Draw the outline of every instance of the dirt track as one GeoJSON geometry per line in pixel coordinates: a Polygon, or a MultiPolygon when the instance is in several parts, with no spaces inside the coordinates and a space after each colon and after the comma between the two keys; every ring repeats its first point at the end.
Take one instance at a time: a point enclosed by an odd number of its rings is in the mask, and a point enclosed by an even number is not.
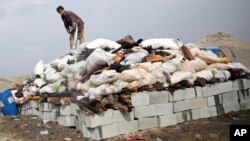
{"type": "MultiPolygon", "coordinates": [[[[212,118],[198,120],[184,123],[169,127],[161,128],[155,128],[147,130],[141,131],[132,134],[130,135],[136,136],[140,136],[146,140],[151,141],[207,141],[229,141],[229,125],[233,123],[236,124],[250,124],[250,110],[246,111],[234,112],[221,116],[212,118]]],[[[52,123],[42,124],[42,120],[37,118],[34,116],[23,116],[19,117],[8,117],[0,118],[0,141],[61,141],[69,139],[73,141],[86,141],[90,139],[83,138],[82,134],[74,128],[69,128],[58,125],[56,123],[52,123]],[[41,135],[41,131],[45,131],[49,131],[47,135],[41,135]]],[[[120,139],[125,141],[128,135],[121,135],[108,140],[120,141],[120,139]]]]}

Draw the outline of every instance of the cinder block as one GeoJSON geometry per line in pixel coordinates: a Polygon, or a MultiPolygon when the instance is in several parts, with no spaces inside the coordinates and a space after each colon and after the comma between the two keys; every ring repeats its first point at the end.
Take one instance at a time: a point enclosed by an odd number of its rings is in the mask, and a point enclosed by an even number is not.
{"type": "Polygon", "coordinates": [[[38,108],[32,108],[32,115],[38,116],[39,115],[39,111],[38,108]]]}
{"type": "Polygon", "coordinates": [[[71,109],[70,105],[61,105],[59,109],[60,109],[60,115],[70,116],[71,114],[71,109]]]}
{"type": "Polygon", "coordinates": [[[220,95],[216,95],[208,97],[208,106],[213,106],[222,104],[222,96],[220,95]]]}
{"type": "Polygon", "coordinates": [[[139,127],[138,126],[138,120],[135,120],[131,121],[125,121],[116,123],[117,127],[117,130],[119,134],[126,134],[130,133],[137,132],[139,127]]]}
{"type": "Polygon", "coordinates": [[[241,110],[246,110],[250,109],[250,99],[245,99],[247,100],[242,100],[241,103],[241,110]]]}
{"type": "Polygon", "coordinates": [[[73,115],[77,116],[78,115],[77,110],[81,110],[80,109],[78,105],[74,103],[70,103],[69,107],[70,105],[70,114],[73,115]]]}
{"type": "Polygon", "coordinates": [[[202,87],[202,93],[203,97],[206,97],[216,95],[220,93],[218,90],[218,89],[217,85],[213,84],[208,84],[204,87],[202,87]]]}
{"type": "Polygon", "coordinates": [[[150,102],[149,94],[145,92],[139,92],[141,93],[136,93],[132,94],[131,98],[132,102],[132,105],[135,106],[149,105],[150,104],[149,100],[150,102]]]}
{"type": "Polygon", "coordinates": [[[250,99],[250,94],[249,89],[244,89],[246,90],[239,90],[237,91],[239,99],[242,100],[246,99],[250,99]]]}
{"type": "Polygon", "coordinates": [[[154,116],[156,115],[155,110],[155,105],[151,105],[147,106],[136,106],[134,107],[135,113],[135,117],[139,118],[143,117],[147,117],[154,116]]]}
{"type": "Polygon", "coordinates": [[[228,82],[217,83],[217,86],[219,93],[224,93],[233,91],[233,82],[231,81],[226,81],[228,82]]]}
{"type": "Polygon", "coordinates": [[[192,115],[192,119],[194,120],[202,118],[207,118],[211,116],[210,113],[210,109],[206,107],[206,108],[195,109],[191,110],[192,115]]]}
{"type": "Polygon", "coordinates": [[[75,126],[74,118],[76,117],[73,116],[58,116],[57,119],[57,121],[59,125],[72,127],[75,126]]]}
{"type": "Polygon", "coordinates": [[[168,103],[169,91],[155,91],[151,92],[147,92],[149,93],[150,103],[151,104],[161,104],[168,103]]]}
{"type": "Polygon", "coordinates": [[[195,109],[207,107],[208,105],[208,99],[206,98],[198,98],[194,99],[191,99],[191,109],[195,109]]]}
{"type": "Polygon", "coordinates": [[[225,112],[223,106],[224,105],[218,105],[210,107],[209,106],[210,112],[211,117],[213,117],[225,114],[225,112]]]}
{"type": "Polygon", "coordinates": [[[106,111],[98,114],[92,115],[88,115],[90,114],[85,113],[86,126],[92,128],[99,126],[110,124],[114,122],[113,119],[113,111],[109,109],[109,110],[106,111]]]}
{"type": "Polygon", "coordinates": [[[155,115],[166,115],[173,114],[173,103],[168,103],[164,104],[155,104],[155,115]]]}
{"type": "Polygon", "coordinates": [[[40,103],[39,106],[39,110],[43,112],[47,112],[51,111],[57,107],[53,104],[49,103],[40,103]]]}
{"type": "Polygon", "coordinates": [[[190,99],[188,99],[186,100],[174,102],[174,112],[184,111],[187,110],[191,109],[191,103],[190,99]]]}
{"type": "Polygon", "coordinates": [[[134,111],[128,112],[122,112],[118,110],[114,110],[113,113],[114,122],[117,122],[130,121],[134,120],[134,111]]]}
{"type": "Polygon", "coordinates": [[[250,88],[250,79],[243,79],[244,89],[246,89],[250,88]]]}
{"type": "Polygon", "coordinates": [[[107,139],[118,135],[117,128],[116,124],[108,124],[110,125],[105,125],[98,127],[95,128],[92,134],[92,139],[97,140],[107,139]]]}
{"type": "Polygon", "coordinates": [[[41,112],[42,116],[41,114],[43,120],[56,122],[57,121],[57,117],[59,116],[58,110],[56,109],[51,110],[53,111],[47,112],[41,112]]]}
{"type": "Polygon", "coordinates": [[[77,116],[76,116],[79,121],[85,123],[86,123],[86,118],[85,114],[87,114],[85,111],[81,110],[76,110],[77,112],[77,116]]]}
{"type": "Polygon", "coordinates": [[[202,87],[194,87],[196,98],[201,98],[202,96],[202,87]]]}
{"type": "Polygon", "coordinates": [[[188,111],[184,111],[176,113],[175,113],[177,121],[177,123],[183,123],[181,122],[191,121],[192,119],[192,117],[191,110],[186,110],[188,111]]]}
{"type": "Polygon", "coordinates": [[[237,91],[238,90],[244,90],[244,86],[243,79],[238,79],[233,81],[232,80],[233,86],[233,90],[237,91]]]}
{"type": "Polygon", "coordinates": [[[28,103],[30,103],[31,108],[39,108],[40,103],[39,105],[39,101],[35,100],[32,100],[28,103]]]}
{"type": "Polygon", "coordinates": [[[194,98],[196,97],[194,88],[187,88],[185,89],[181,89],[177,90],[173,93],[170,93],[169,101],[173,102],[174,101],[179,101],[181,100],[194,98]]]}
{"type": "Polygon", "coordinates": [[[157,117],[146,117],[144,118],[139,118],[138,120],[139,126],[139,130],[149,129],[152,128],[157,127],[157,117]]]}
{"type": "Polygon", "coordinates": [[[74,123],[75,125],[77,130],[82,132],[84,137],[89,138],[91,138],[92,134],[94,129],[90,128],[88,128],[86,127],[86,123],[81,122],[75,118],[74,119],[74,123]]]}
{"type": "Polygon", "coordinates": [[[226,114],[227,113],[228,113],[232,111],[239,111],[240,109],[240,105],[236,100],[235,102],[227,103],[223,104],[223,106],[226,114]]]}
{"type": "Polygon", "coordinates": [[[177,119],[176,114],[172,114],[170,115],[158,116],[158,127],[164,127],[174,125],[178,124],[177,123],[177,119]]]}
{"type": "Polygon", "coordinates": [[[76,119],[78,118],[74,117],[74,124],[76,128],[77,131],[81,131],[82,130],[81,125],[80,123],[82,123],[78,120],[76,119]]]}
{"type": "Polygon", "coordinates": [[[228,103],[228,104],[238,102],[238,96],[237,91],[231,91],[233,92],[229,92],[222,94],[221,93],[222,101],[223,104],[228,103]]]}
{"type": "Polygon", "coordinates": [[[32,108],[29,108],[23,109],[23,107],[20,114],[23,115],[32,115],[32,108]]]}

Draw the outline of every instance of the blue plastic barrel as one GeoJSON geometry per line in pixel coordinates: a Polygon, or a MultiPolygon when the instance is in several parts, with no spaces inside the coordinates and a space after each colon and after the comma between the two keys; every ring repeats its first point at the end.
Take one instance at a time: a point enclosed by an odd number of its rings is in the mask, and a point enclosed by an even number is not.
{"type": "Polygon", "coordinates": [[[4,92],[0,93],[0,105],[2,114],[6,116],[15,115],[19,114],[18,113],[18,108],[13,97],[10,89],[5,90],[4,92]]]}

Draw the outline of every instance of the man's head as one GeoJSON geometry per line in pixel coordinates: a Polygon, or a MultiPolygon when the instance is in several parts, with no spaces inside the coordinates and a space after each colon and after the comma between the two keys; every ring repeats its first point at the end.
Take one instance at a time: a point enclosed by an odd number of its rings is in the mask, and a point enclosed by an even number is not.
{"type": "Polygon", "coordinates": [[[64,8],[62,6],[58,6],[56,10],[57,10],[57,11],[61,16],[64,12],[64,8]]]}

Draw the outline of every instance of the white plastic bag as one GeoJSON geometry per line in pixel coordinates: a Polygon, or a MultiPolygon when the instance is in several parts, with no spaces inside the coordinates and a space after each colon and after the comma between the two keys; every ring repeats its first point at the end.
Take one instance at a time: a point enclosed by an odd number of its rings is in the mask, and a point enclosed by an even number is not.
{"type": "Polygon", "coordinates": [[[134,68],[135,69],[127,70],[122,71],[119,77],[120,80],[127,82],[129,82],[142,79],[142,77],[139,70],[134,68]]]}
{"type": "Polygon", "coordinates": [[[89,80],[90,80],[90,83],[95,86],[98,86],[105,83],[109,83],[114,81],[118,79],[119,75],[119,73],[118,73],[114,70],[106,70],[104,71],[100,74],[96,75],[92,75],[89,80]]]}
{"type": "Polygon", "coordinates": [[[186,80],[191,84],[193,84],[196,78],[193,73],[189,72],[177,71],[176,73],[175,71],[171,77],[171,85],[177,84],[178,83],[184,80],[186,80]]]}
{"type": "Polygon", "coordinates": [[[215,73],[214,77],[220,80],[220,82],[223,82],[228,81],[231,76],[231,73],[227,70],[219,70],[215,73]]]}
{"type": "Polygon", "coordinates": [[[196,73],[196,75],[197,77],[207,79],[205,80],[209,81],[214,77],[212,71],[210,70],[203,70],[196,73]]]}
{"type": "Polygon", "coordinates": [[[43,60],[41,60],[38,62],[37,63],[34,68],[33,71],[34,74],[37,75],[41,75],[44,71],[44,67],[43,60]]]}
{"type": "Polygon", "coordinates": [[[197,53],[197,57],[203,60],[208,64],[215,63],[219,63],[220,62],[220,58],[215,54],[211,51],[206,51],[202,50],[198,52],[197,53]]]}
{"type": "MultiPolygon", "coordinates": [[[[125,60],[124,59],[124,64],[132,64],[141,63],[143,58],[144,57],[149,54],[148,53],[148,52],[140,47],[139,48],[135,50],[137,51],[132,53],[127,54],[125,60]]],[[[132,49],[137,48],[135,47],[132,49]]]]}
{"type": "Polygon", "coordinates": [[[54,93],[55,91],[53,89],[53,84],[49,84],[45,86],[40,89],[39,92],[40,94],[45,93],[54,93]]]}

